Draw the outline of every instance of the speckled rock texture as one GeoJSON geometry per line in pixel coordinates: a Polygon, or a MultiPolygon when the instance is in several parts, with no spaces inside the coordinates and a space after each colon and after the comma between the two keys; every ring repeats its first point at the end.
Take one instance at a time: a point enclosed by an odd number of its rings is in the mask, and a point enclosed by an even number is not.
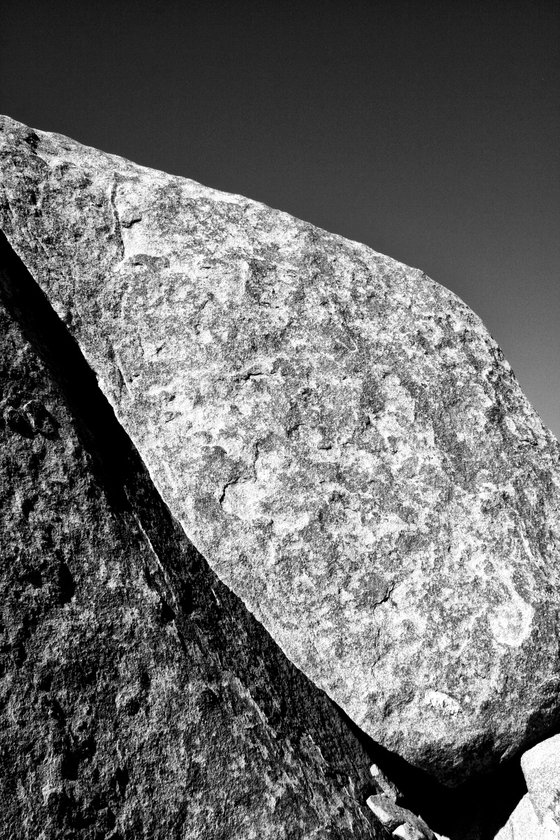
{"type": "Polygon", "coordinates": [[[552,837],[547,833],[535,812],[530,799],[528,795],[525,795],[518,804],[507,823],[496,835],[495,840],[557,840],[557,835],[552,837]]]}
{"type": "Polygon", "coordinates": [[[0,308],[0,834],[2,840],[321,840],[388,838],[366,807],[368,756],[330,700],[304,677],[286,658],[242,603],[218,580],[169,515],[80,355],[53,313],[19,272],[6,269],[15,256],[0,248],[1,286],[12,308],[20,297],[31,345],[4,308],[0,308]]]}
{"type": "Polygon", "coordinates": [[[560,735],[556,735],[535,746],[524,754],[520,760],[528,791],[513,812],[507,823],[497,834],[495,840],[560,840],[560,735]]]}
{"type": "Polygon", "coordinates": [[[560,839],[560,735],[555,735],[527,751],[521,758],[521,766],[526,782],[529,795],[539,819],[543,820],[549,812],[556,824],[557,831],[560,839]]]}
{"type": "Polygon", "coordinates": [[[294,662],[376,740],[450,783],[497,764],[548,731],[559,714],[560,498],[559,447],[521,393],[508,363],[477,317],[456,296],[415,269],[253,201],[132,164],[57,135],[38,132],[4,118],[1,134],[0,226],[80,347],[176,520],[225,583],[238,594],[294,662]]]}

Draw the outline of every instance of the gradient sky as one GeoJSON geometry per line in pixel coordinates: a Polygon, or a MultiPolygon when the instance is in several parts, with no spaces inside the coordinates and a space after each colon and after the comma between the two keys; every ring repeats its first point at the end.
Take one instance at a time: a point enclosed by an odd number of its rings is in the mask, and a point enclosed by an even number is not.
{"type": "Polygon", "coordinates": [[[166,0],[162,2],[3,0],[0,24],[0,111],[35,127],[66,134],[89,145],[267,203],[418,267],[462,297],[481,317],[503,349],[531,401],[547,425],[560,437],[560,2],[419,0],[260,2],[166,0]]]}

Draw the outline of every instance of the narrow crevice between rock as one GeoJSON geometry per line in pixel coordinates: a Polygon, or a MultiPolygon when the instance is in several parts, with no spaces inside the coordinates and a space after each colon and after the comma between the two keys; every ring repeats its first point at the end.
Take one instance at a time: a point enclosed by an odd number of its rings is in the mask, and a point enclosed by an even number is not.
{"type": "Polygon", "coordinates": [[[402,805],[423,817],[432,829],[454,840],[492,840],[526,790],[517,757],[492,774],[478,777],[454,789],[447,788],[428,775],[377,744],[285,657],[268,633],[248,611],[238,598],[224,586],[190,542],[157,492],[137,451],[117,420],[79,348],[18,256],[0,233],[1,296],[5,306],[50,370],[73,414],[97,477],[106,489],[114,509],[132,513],[153,550],[159,571],[149,583],[161,593],[163,622],[174,622],[185,646],[194,634],[201,649],[223,650],[221,668],[239,675],[279,735],[294,743],[304,736],[311,738],[343,785],[349,786],[372,829],[372,837],[386,834],[375,825],[364,804],[368,795],[377,791],[368,773],[369,764],[376,763],[401,791],[402,805]],[[276,684],[281,703],[272,703],[262,685],[276,684]]]}

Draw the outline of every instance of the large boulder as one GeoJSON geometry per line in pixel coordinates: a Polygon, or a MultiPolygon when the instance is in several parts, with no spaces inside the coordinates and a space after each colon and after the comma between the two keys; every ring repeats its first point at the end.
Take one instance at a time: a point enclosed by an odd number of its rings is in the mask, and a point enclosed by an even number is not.
{"type": "Polygon", "coordinates": [[[479,319],[456,296],[417,270],[255,202],[156,171],[5,119],[1,130],[0,226],[80,347],[173,515],[221,579],[244,600],[294,663],[331,696],[361,728],[384,745],[449,782],[499,762],[548,729],[560,710],[560,669],[558,647],[560,592],[560,448],[522,395],[509,365],[479,319]]]}
{"type": "Polygon", "coordinates": [[[210,570],[169,515],[82,360],[52,312],[45,309],[11,254],[0,248],[0,277],[13,305],[19,296],[31,345],[2,306],[0,312],[0,837],[4,840],[265,840],[370,840],[387,836],[368,810],[368,755],[330,700],[289,663],[258,622],[210,570]],[[36,353],[39,346],[55,377],[36,353]]]}

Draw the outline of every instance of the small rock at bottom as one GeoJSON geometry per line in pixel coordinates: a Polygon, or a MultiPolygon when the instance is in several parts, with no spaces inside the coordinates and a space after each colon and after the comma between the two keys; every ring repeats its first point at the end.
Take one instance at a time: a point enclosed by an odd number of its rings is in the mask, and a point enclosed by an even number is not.
{"type": "Polygon", "coordinates": [[[370,768],[370,773],[380,791],[390,799],[395,802],[397,802],[401,795],[399,790],[395,784],[390,780],[387,777],[377,764],[372,764],[370,768]]]}
{"type": "Polygon", "coordinates": [[[367,800],[367,805],[383,825],[397,837],[403,837],[407,840],[439,840],[436,836],[422,819],[406,808],[400,806],[389,796],[380,794],[370,796],[367,800]]]}
{"type": "Polygon", "coordinates": [[[521,759],[521,765],[527,785],[528,792],[521,800],[511,815],[507,823],[496,835],[495,840],[560,840],[560,734],[542,742],[526,752],[521,759]]]}
{"type": "Polygon", "coordinates": [[[396,828],[392,833],[394,837],[402,838],[402,840],[425,840],[426,836],[425,834],[417,828],[408,824],[404,824],[396,828]]]}
{"type": "Polygon", "coordinates": [[[521,765],[530,798],[534,809],[539,819],[543,820],[548,813],[555,823],[560,837],[560,734],[547,739],[526,752],[521,759],[521,765]]]}

